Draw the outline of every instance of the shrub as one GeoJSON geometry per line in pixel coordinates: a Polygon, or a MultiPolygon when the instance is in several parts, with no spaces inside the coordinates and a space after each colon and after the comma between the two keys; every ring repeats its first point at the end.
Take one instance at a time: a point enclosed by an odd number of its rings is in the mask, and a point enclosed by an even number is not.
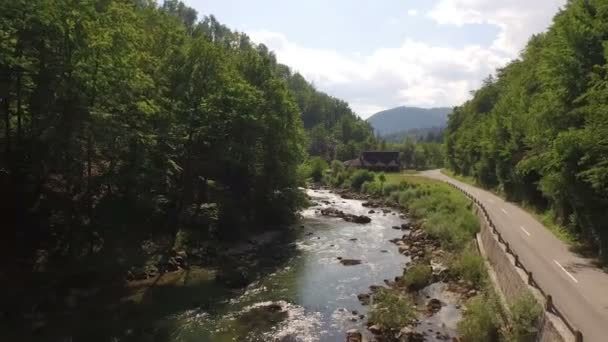
{"type": "Polygon", "coordinates": [[[307,181],[310,177],[312,171],[311,167],[308,163],[304,163],[300,165],[299,165],[296,171],[296,175],[298,184],[300,186],[305,186],[307,181]]]}
{"type": "Polygon", "coordinates": [[[400,282],[400,283],[408,288],[408,289],[413,291],[422,289],[431,283],[432,279],[432,268],[429,264],[425,263],[418,263],[408,268],[405,272],[400,282]]]}
{"type": "Polygon", "coordinates": [[[420,184],[401,182],[398,194],[399,204],[406,206],[413,217],[420,218],[424,217],[426,221],[423,226],[426,232],[433,237],[439,240],[444,248],[452,250],[460,250],[470,241],[479,230],[479,223],[476,216],[469,209],[470,200],[443,184],[426,183],[420,184]]]}
{"type": "Polygon", "coordinates": [[[510,306],[512,326],[508,337],[506,338],[510,341],[524,342],[535,341],[538,333],[538,325],[543,313],[543,309],[536,300],[530,293],[526,293],[526,294],[517,299],[515,303],[510,306]]]}
{"type": "Polygon", "coordinates": [[[500,311],[499,305],[495,296],[493,293],[485,292],[468,300],[466,306],[467,310],[464,312],[462,320],[458,324],[458,332],[463,341],[472,342],[476,342],[499,341],[499,336],[500,318],[498,314],[500,311]]]}
{"type": "Polygon", "coordinates": [[[319,182],[322,180],[324,171],[329,167],[327,163],[323,158],[319,157],[314,157],[309,160],[308,164],[310,165],[310,176],[315,182],[319,182]]]}
{"type": "Polygon", "coordinates": [[[331,176],[327,176],[326,183],[334,187],[339,187],[343,186],[343,183],[348,179],[350,175],[349,175],[348,171],[342,171],[335,173],[334,174],[333,170],[331,176]]]}
{"type": "Polygon", "coordinates": [[[408,206],[412,199],[416,198],[417,194],[416,190],[414,189],[405,189],[407,190],[400,191],[399,194],[398,200],[401,205],[408,206]]]}
{"type": "Polygon", "coordinates": [[[463,226],[461,223],[462,219],[460,215],[465,215],[468,213],[459,211],[452,213],[445,211],[430,213],[427,220],[423,226],[424,230],[432,237],[439,240],[441,244],[445,249],[452,250],[461,250],[470,242],[473,237],[463,226]]]}
{"type": "Polygon", "coordinates": [[[469,243],[465,249],[454,259],[450,266],[450,272],[454,275],[471,283],[472,284],[479,285],[483,284],[487,274],[483,258],[478,254],[476,248],[473,243],[469,243]]]}
{"type": "Polygon", "coordinates": [[[408,324],[416,318],[416,311],[412,300],[408,297],[395,290],[381,288],[373,295],[373,304],[369,313],[369,322],[373,324],[378,324],[388,329],[397,331],[408,324]]]}
{"type": "Polygon", "coordinates": [[[375,181],[367,181],[362,184],[361,188],[361,192],[364,193],[373,195],[377,195],[381,194],[381,184],[375,181]]]}
{"type": "Polygon", "coordinates": [[[331,169],[332,173],[334,176],[339,174],[339,173],[344,171],[345,169],[343,162],[342,162],[338,160],[333,160],[331,163],[331,169]]]}
{"type": "Polygon", "coordinates": [[[394,192],[398,191],[399,190],[399,186],[397,184],[389,183],[384,183],[382,187],[382,195],[387,196],[388,196],[394,192]]]}
{"type": "Polygon", "coordinates": [[[367,181],[371,182],[374,181],[375,177],[374,173],[367,170],[358,170],[353,173],[352,174],[349,179],[351,188],[356,191],[360,191],[361,189],[362,184],[367,181]]]}

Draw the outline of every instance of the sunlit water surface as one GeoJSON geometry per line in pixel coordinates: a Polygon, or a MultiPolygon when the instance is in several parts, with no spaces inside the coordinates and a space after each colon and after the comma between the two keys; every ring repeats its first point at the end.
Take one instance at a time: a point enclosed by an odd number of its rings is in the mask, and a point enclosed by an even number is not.
{"type": "Polygon", "coordinates": [[[362,201],[344,199],[326,190],[308,190],[308,194],[316,205],[303,211],[303,220],[298,224],[299,230],[295,245],[295,253],[278,269],[247,287],[242,293],[226,300],[223,310],[211,314],[202,309],[189,310],[167,318],[173,328],[170,337],[174,341],[343,341],[347,330],[355,327],[364,332],[365,319],[359,316],[367,314],[367,308],[359,303],[357,294],[370,291],[368,286],[382,284],[384,279],[392,279],[401,273],[407,258],[397,252],[397,248],[389,240],[401,236],[404,232],[391,228],[404,222],[396,212],[384,213],[376,208],[376,213],[368,214],[369,208],[362,207],[362,201]],[[325,207],[333,207],[348,213],[371,216],[372,222],[364,225],[347,222],[341,219],[322,216],[318,210],[325,207]],[[354,266],[342,266],[337,257],[348,259],[360,259],[362,264],[354,266]],[[274,310],[262,309],[270,304],[278,304],[274,310]]]}

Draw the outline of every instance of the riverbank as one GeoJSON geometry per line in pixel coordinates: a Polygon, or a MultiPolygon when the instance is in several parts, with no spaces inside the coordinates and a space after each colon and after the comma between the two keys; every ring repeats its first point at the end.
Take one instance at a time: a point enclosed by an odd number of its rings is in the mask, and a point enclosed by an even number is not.
{"type": "MultiPolygon", "coordinates": [[[[411,225],[412,232],[397,242],[400,251],[415,257],[414,262],[405,269],[404,274],[391,285],[390,293],[379,296],[379,302],[372,301],[370,328],[385,340],[400,339],[405,341],[429,338],[415,333],[420,324],[418,318],[425,313],[414,305],[410,311],[399,311],[389,303],[399,301],[406,306],[418,295],[421,288],[437,281],[444,283],[460,296],[466,310],[458,325],[457,333],[464,341],[492,341],[500,338],[517,341],[533,336],[539,316],[531,298],[523,298],[510,308],[503,308],[487,279],[487,273],[484,262],[477,250],[474,240],[479,228],[479,221],[472,211],[472,204],[469,199],[443,183],[419,177],[402,174],[385,177],[361,171],[349,171],[343,170],[339,173],[351,172],[348,174],[326,174],[330,184],[341,187],[348,197],[370,198],[372,203],[381,203],[400,207],[413,221],[411,225]],[[353,185],[361,178],[366,179],[359,183],[359,188],[353,185]],[[336,184],[336,179],[344,179],[344,184],[336,184]],[[379,312],[374,323],[374,310],[379,312]],[[437,272],[437,265],[441,265],[441,271],[437,272]],[[403,319],[392,318],[400,315],[403,319]]],[[[441,306],[437,301],[428,301],[427,312],[441,306]]]]}
{"type": "MultiPolygon", "coordinates": [[[[1,334],[15,340],[34,341],[62,341],[68,339],[94,341],[122,341],[143,340],[220,342],[227,341],[289,341],[312,342],[345,340],[347,330],[356,329],[365,333],[369,307],[361,304],[357,295],[367,291],[371,285],[381,285],[401,274],[403,265],[409,261],[389,240],[400,239],[405,231],[391,228],[407,223],[407,218],[398,216],[395,210],[377,208],[375,213],[370,213],[361,200],[345,199],[326,190],[306,190],[311,198],[311,206],[301,212],[301,221],[289,227],[283,227],[279,234],[272,232],[263,233],[236,244],[205,243],[200,245],[197,239],[180,234],[182,249],[176,250],[163,260],[174,265],[172,269],[161,268],[156,272],[159,262],[142,263],[136,269],[147,270],[145,276],[123,279],[111,288],[96,282],[77,285],[70,282],[66,296],[56,298],[55,310],[44,316],[32,317],[23,328],[30,330],[27,334],[1,334]],[[349,218],[367,216],[371,221],[358,223],[349,218]],[[31,322],[40,322],[34,332],[31,328],[31,322]],[[322,211],[345,214],[323,215],[322,211]]],[[[155,239],[146,245],[150,260],[157,260],[157,253],[172,249],[161,243],[164,239],[155,239]]]]}

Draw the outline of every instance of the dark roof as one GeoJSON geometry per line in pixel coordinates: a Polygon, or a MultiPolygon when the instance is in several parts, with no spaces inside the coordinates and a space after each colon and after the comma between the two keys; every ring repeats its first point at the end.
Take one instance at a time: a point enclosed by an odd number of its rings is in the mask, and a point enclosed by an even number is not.
{"type": "Polygon", "coordinates": [[[367,164],[379,166],[384,166],[388,165],[392,162],[397,165],[399,165],[399,151],[366,151],[361,153],[361,159],[367,164]]]}

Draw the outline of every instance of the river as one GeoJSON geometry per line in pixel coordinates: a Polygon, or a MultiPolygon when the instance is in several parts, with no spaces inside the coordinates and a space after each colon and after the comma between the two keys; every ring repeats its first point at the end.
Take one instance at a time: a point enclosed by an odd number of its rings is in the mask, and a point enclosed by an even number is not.
{"type": "MultiPolygon", "coordinates": [[[[112,303],[109,312],[73,317],[67,324],[57,325],[53,334],[63,335],[68,330],[75,339],[66,338],[60,340],[114,341],[226,342],[231,341],[272,342],[324,342],[345,341],[346,330],[357,329],[372,341],[366,326],[368,308],[359,302],[357,295],[370,292],[370,285],[381,285],[401,274],[410,258],[399,253],[396,245],[389,241],[400,237],[408,232],[392,228],[405,222],[405,217],[392,210],[375,209],[371,214],[361,200],[344,199],[328,190],[306,190],[314,205],[301,212],[302,218],[293,228],[260,234],[253,240],[236,245],[222,252],[227,261],[218,263],[222,269],[212,270],[194,266],[177,272],[165,273],[156,279],[130,283],[128,291],[115,309],[112,303]],[[324,216],[319,211],[324,208],[333,208],[349,214],[370,216],[372,222],[365,224],[350,223],[340,218],[324,216]],[[221,281],[220,275],[236,271],[246,270],[249,284],[245,288],[221,281]],[[361,260],[360,264],[346,267],[338,258],[361,260]]],[[[421,313],[420,322],[414,330],[425,335],[426,341],[438,341],[456,335],[456,325],[461,316],[459,299],[446,290],[446,285],[440,282],[424,288],[414,298],[417,306],[422,312],[430,298],[439,299],[443,304],[439,312],[430,316],[421,313]]]]}
{"type": "Polygon", "coordinates": [[[398,253],[397,248],[388,240],[402,236],[403,232],[391,228],[404,222],[396,212],[384,213],[376,208],[376,213],[370,214],[360,200],[341,199],[338,195],[325,190],[307,190],[315,205],[302,212],[303,219],[296,228],[298,232],[287,260],[243,290],[205,310],[204,306],[162,318],[163,324],[171,327],[167,337],[173,341],[300,341],[304,342],[321,341],[344,341],[347,329],[356,328],[365,333],[366,307],[360,304],[356,294],[369,292],[369,285],[382,285],[384,279],[392,279],[400,274],[408,258],[398,253]],[[350,223],[338,218],[322,216],[318,210],[326,207],[332,207],[348,213],[371,216],[372,220],[369,224],[350,223]],[[361,265],[345,266],[339,262],[338,257],[361,260],[361,265]]]}

